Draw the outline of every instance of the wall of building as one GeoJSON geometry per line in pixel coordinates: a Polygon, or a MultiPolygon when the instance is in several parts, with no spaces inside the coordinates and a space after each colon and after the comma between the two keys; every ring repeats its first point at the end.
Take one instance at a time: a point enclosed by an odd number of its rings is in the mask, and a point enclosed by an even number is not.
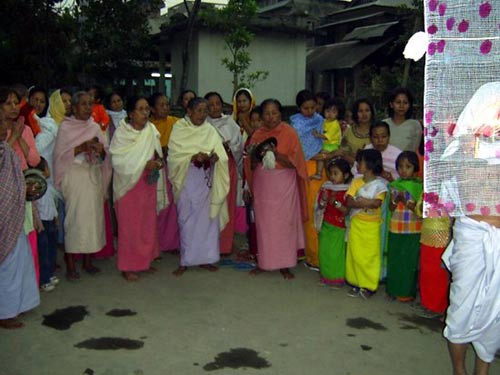
{"type": "MultiPolygon", "coordinates": [[[[285,105],[294,105],[296,93],[305,87],[306,55],[306,45],[305,38],[301,36],[292,36],[285,34],[268,32],[261,35],[256,35],[249,49],[252,61],[249,71],[263,70],[270,71],[266,81],[258,82],[252,90],[258,102],[266,98],[273,97],[278,99],[285,105]]],[[[200,30],[193,39],[193,50],[187,87],[195,90],[200,96],[209,91],[219,91],[226,102],[230,102],[232,97],[232,75],[221,63],[222,58],[228,56],[228,51],[224,49],[224,43],[222,35],[204,30],[200,30]]],[[[182,73],[182,37],[178,34],[172,43],[171,56],[172,71],[173,77],[172,86],[173,96],[177,97],[179,93],[180,78],[182,73]]]]}

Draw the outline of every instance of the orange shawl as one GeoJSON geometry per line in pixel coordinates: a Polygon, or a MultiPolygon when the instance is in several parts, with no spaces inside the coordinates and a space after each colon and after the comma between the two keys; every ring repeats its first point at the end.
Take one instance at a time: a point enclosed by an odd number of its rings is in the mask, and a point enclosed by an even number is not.
{"type": "MultiPolygon", "coordinates": [[[[302,218],[304,222],[308,220],[307,198],[306,191],[308,180],[308,176],[306,164],[300,141],[296,132],[291,126],[284,122],[282,122],[273,129],[269,129],[264,126],[255,131],[251,137],[249,144],[256,145],[271,137],[275,137],[278,141],[277,150],[278,153],[286,155],[295,168],[297,175],[297,183],[300,197],[302,218]]],[[[245,160],[245,171],[250,189],[252,189],[252,180],[251,157],[250,154],[245,160]]],[[[275,168],[280,169],[285,167],[277,163],[275,168]]]]}

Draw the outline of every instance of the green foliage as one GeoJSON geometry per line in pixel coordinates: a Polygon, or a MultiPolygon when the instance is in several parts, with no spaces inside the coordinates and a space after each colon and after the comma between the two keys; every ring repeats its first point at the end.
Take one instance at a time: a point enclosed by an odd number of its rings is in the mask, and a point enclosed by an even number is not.
{"type": "Polygon", "coordinates": [[[270,72],[264,71],[247,72],[250,66],[252,60],[248,49],[255,35],[250,30],[250,24],[256,15],[258,7],[255,0],[229,0],[227,6],[221,9],[212,8],[206,9],[202,12],[202,18],[207,26],[208,26],[225,34],[224,40],[226,48],[231,56],[222,58],[221,62],[233,76],[232,82],[234,91],[241,87],[245,87],[252,88],[259,81],[265,80],[270,72]]]}

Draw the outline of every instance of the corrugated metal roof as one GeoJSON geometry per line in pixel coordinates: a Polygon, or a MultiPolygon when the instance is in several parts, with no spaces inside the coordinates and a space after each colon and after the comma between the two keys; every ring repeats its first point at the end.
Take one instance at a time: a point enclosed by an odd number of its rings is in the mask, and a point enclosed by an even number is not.
{"type": "Polygon", "coordinates": [[[306,58],[306,67],[308,71],[314,71],[318,72],[330,70],[345,69],[353,68],[370,55],[391,41],[393,39],[389,38],[381,42],[372,44],[367,44],[355,41],[344,42],[321,46],[312,49],[308,54],[306,58]]]}
{"type": "Polygon", "coordinates": [[[341,24],[353,22],[366,19],[376,17],[385,14],[384,10],[379,12],[373,13],[372,13],[360,16],[353,17],[349,17],[346,13],[345,17],[337,21],[332,22],[316,27],[316,30],[318,30],[341,24]]]}
{"type": "Polygon", "coordinates": [[[371,38],[382,37],[384,36],[384,34],[390,27],[399,23],[399,21],[392,22],[384,23],[379,24],[366,26],[358,27],[343,37],[342,41],[361,40],[366,40],[371,38]]]}

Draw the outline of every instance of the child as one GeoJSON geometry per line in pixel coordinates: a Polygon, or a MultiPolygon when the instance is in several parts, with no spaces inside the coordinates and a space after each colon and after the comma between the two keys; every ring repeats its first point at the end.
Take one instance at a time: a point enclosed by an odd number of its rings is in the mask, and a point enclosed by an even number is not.
{"type": "MultiPolygon", "coordinates": [[[[341,143],[342,131],[340,120],[342,120],[344,115],[345,109],[343,103],[331,97],[324,105],[324,114],[325,120],[323,124],[323,134],[314,134],[323,140],[322,149],[322,154],[329,154],[339,149],[341,143]]],[[[312,179],[321,180],[325,162],[324,160],[316,160],[316,174],[309,177],[312,179]]]]}
{"type": "Polygon", "coordinates": [[[328,181],[323,184],[318,195],[316,211],[319,215],[316,225],[319,232],[319,250],[320,282],[330,286],[335,289],[341,288],[345,282],[345,259],[346,253],[345,230],[345,216],[348,210],[345,204],[345,194],[350,182],[352,175],[350,169],[350,165],[346,160],[339,158],[331,159],[327,166],[328,181]]]}
{"type": "Polygon", "coordinates": [[[103,97],[102,90],[99,86],[93,86],[88,90],[88,94],[89,94],[92,100],[93,105],[92,112],[92,117],[96,123],[100,126],[102,131],[105,132],[110,122],[110,119],[106,111],[102,102],[103,97]]]}
{"type": "MultiPolygon", "coordinates": [[[[56,264],[57,252],[57,226],[56,222],[57,218],[57,210],[53,193],[53,188],[51,182],[47,191],[37,202],[38,215],[42,223],[42,228],[37,235],[38,255],[40,271],[40,289],[45,292],[49,292],[53,290],[56,284],[60,281],[54,274],[56,264]]],[[[44,173],[45,178],[50,178],[50,172],[48,163],[43,158],[36,168],[44,173]]]]}
{"type": "Polygon", "coordinates": [[[392,213],[389,223],[388,251],[387,260],[387,294],[401,302],[409,302],[415,299],[416,294],[417,272],[420,248],[421,219],[415,214],[416,204],[421,198],[423,187],[422,181],[414,177],[419,168],[418,155],[412,151],[403,151],[396,160],[396,167],[400,177],[388,185],[391,192],[391,199],[389,203],[389,208],[392,213]]]}
{"type": "MultiPolygon", "coordinates": [[[[306,161],[311,159],[315,159],[320,153],[322,149],[323,125],[324,120],[322,116],[316,112],[317,105],[315,96],[309,90],[301,90],[296,97],[296,104],[300,111],[300,112],[291,116],[290,119],[291,124],[298,134],[302,147],[306,161]]],[[[321,181],[321,175],[319,179],[321,181]]]]}
{"type": "Polygon", "coordinates": [[[357,158],[358,170],[363,176],[353,180],[347,192],[346,207],[351,208],[346,261],[346,281],[353,287],[347,294],[352,297],[360,296],[366,299],[372,296],[378,288],[381,266],[381,235],[382,211],[381,207],[387,193],[386,181],[379,176],[383,169],[382,154],[376,149],[359,150],[357,158]]]}

